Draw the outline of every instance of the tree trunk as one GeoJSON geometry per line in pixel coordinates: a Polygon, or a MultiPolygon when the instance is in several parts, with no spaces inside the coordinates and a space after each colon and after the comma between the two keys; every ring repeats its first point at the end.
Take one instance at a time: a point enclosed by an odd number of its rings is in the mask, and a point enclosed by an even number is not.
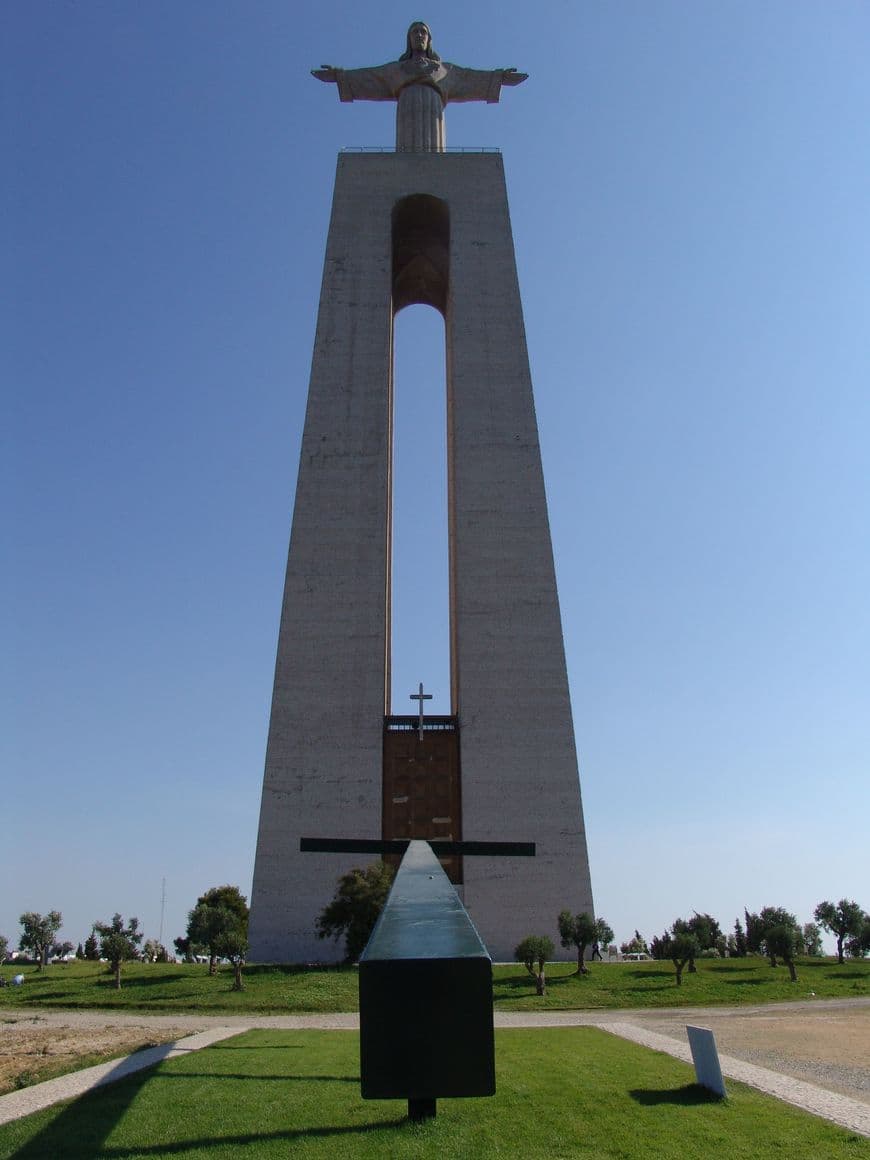
{"type": "Polygon", "coordinates": [[[242,980],[242,963],[240,959],[234,963],[234,978],[233,991],[242,991],[244,988],[242,980]]]}
{"type": "Polygon", "coordinates": [[[115,989],[121,990],[121,962],[119,961],[112,965],[114,966],[115,989]]]}
{"type": "Polygon", "coordinates": [[[542,971],[535,975],[536,987],[536,993],[539,997],[545,995],[545,973],[542,971]]]}
{"type": "Polygon", "coordinates": [[[585,944],[578,947],[578,960],[577,975],[584,975],[588,974],[588,969],[585,965],[584,959],[585,953],[585,944]]]}
{"type": "Polygon", "coordinates": [[[677,986],[681,986],[683,966],[680,964],[676,964],[676,982],[677,986]]]}
{"type": "Polygon", "coordinates": [[[217,957],[211,953],[209,963],[209,975],[213,977],[216,973],[217,965],[217,957]]]}
{"type": "Polygon", "coordinates": [[[843,950],[844,936],[837,936],[837,946],[838,962],[840,965],[844,965],[844,954],[843,950]]]}
{"type": "Polygon", "coordinates": [[[696,968],[694,957],[689,960],[688,969],[689,973],[697,973],[697,966],[696,968]]]}
{"type": "Polygon", "coordinates": [[[793,960],[787,960],[786,964],[789,970],[790,978],[790,982],[797,982],[797,976],[795,966],[793,960]]]}

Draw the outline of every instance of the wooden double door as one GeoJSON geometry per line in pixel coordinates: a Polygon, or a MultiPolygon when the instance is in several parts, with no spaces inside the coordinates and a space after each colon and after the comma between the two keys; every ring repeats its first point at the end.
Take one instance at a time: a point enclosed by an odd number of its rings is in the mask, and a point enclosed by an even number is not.
{"type": "MultiPolygon", "coordinates": [[[[383,796],[382,835],[384,839],[461,840],[461,791],[458,726],[454,718],[433,718],[425,719],[422,740],[419,735],[417,718],[389,718],[385,720],[383,755],[383,796]]],[[[453,884],[462,883],[462,859],[458,855],[440,859],[444,869],[453,884]]]]}

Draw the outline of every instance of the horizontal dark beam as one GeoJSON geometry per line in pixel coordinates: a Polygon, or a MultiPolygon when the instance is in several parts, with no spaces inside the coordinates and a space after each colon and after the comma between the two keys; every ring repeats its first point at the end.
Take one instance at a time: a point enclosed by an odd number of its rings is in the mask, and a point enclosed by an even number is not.
{"type": "MultiPolygon", "coordinates": [[[[491,856],[534,857],[536,852],[535,842],[442,841],[432,839],[428,844],[437,856],[491,856]]],[[[300,838],[300,852],[370,854],[404,854],[408,845],[408,840],[300,838]]]]}

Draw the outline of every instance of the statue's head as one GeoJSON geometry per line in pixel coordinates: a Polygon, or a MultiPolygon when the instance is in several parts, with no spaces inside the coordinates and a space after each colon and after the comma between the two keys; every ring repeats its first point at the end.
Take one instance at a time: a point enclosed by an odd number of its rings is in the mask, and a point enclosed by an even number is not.
{"type": "Polygon", "coordinates": [[[423,22],[414,22],[409,27],[406,40],[406,50],[399,59],[404,60],[411,59],[415,52],[423,54],[433,60],[440,60],[440,56],[433,49],[430,28],[423,22]]]}

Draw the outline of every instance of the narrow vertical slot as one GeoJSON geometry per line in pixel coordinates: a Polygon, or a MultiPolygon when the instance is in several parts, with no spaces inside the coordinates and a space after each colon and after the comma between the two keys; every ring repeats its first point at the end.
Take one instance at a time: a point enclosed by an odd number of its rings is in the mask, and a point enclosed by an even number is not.
{"type": "Polygon", "coordinates": [[[426,714],[450,714],[450,655],[446,432],[445,341],[444,322],[437,309],[416,304],[403,309],[396,315],[394,337],[392,512],[391,657],[391,713],[415,714],[419,703],[410,699],[421,683],[433,699],[424,701],[426,714]]]}

